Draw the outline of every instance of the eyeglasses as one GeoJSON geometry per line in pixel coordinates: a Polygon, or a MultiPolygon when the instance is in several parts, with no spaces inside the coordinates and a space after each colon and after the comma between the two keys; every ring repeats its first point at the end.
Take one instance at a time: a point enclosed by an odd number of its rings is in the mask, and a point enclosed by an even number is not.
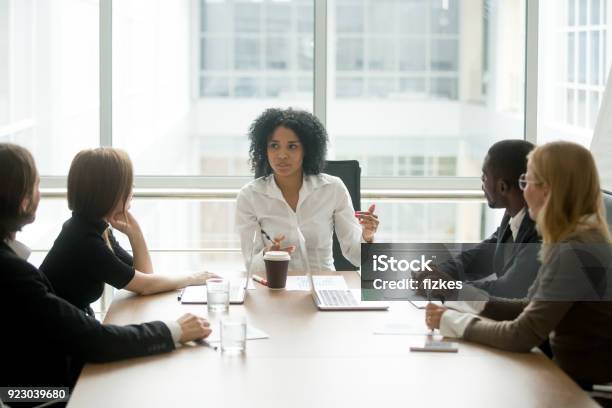
{"type": "Polygon", "coordinates": [[[523,174],[521,174],[518,180],[518,185],[520,189],[520,190],[524,191],[527,187],[528,184],[531,184],[538,185],[542,183],[532,180],[528,180],[525,172],[524,174],[523,174]]]}

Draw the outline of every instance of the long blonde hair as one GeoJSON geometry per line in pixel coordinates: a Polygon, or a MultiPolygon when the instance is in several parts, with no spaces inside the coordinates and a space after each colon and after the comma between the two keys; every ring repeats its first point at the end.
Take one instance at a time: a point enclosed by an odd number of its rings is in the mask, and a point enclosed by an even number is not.
{"type": "Polygon", "coordinates": [[[565,241],[579,230],[593,230],[597,232],[608,242],[612,242],[611,236],[606,221],[599,176],[593,157],[589,150],[575,143],[560,141],[546,144],[535,149],[528,156],[528,167],[535,181],[549,187],[550,191],[536,221],[545,245],[565,241]]]}

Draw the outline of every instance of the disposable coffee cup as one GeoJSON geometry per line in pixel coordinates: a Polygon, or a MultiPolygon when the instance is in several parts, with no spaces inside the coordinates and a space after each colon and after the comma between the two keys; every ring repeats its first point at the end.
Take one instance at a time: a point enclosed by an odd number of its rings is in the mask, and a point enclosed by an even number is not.
{"type": "Polygon", "coordinates": [[[288,268],[290,257],[289,253],[282,251],[267,251],[264,256],[264,260],[266,268],[266,278],[269,289],[284,289],[286,285],[288,268]]]}

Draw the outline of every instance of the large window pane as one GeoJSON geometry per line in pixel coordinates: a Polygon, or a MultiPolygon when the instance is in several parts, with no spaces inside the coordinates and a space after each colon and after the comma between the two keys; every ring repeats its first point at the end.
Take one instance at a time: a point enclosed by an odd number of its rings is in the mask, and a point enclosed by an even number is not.
{"type": "Polygon", "coordinates": [[[235,63],[234,70],[258,70],[261,68],[260,59],[260,44],[261,40],[259,38],[241,37],[237,37],[234,44],[235,56],[235,63]]]}
{"type": "Polygon", "coordinates": [[[368,0],[368,10],[367,14],[369,32],[384,34],[395,34],[397,20],[395,17],[397,4],[397,0],[368,0]]]}
{"type": "Polygon", "coordinates": [[[578,142],[588,147],[590,145],[605,87],[610,66],[612,52],[609,48],[607,38],[609,30],[606,14],[608,9],[608,0],[540,0],[539,43],[538,141],[543,142],[560,139],[578,142]]]}
{"type": "Polygon", "coordinates": [[[399,30],[400,34],[410,34],[421,35],[426,31],[428,19],[423,17],[428,15],[430,9],[428,3],[429,0],[406,0],[398,2],[397,9],[397,13],[399,17],[400,24],[399,25],[399,30]]]}
{"type": "Polygon", "coordinates": [[[364,46],[362,38],[339,38],[337,42],[337,69],[341,71],[351,71],[364,69],[364,46]]]}
{"type": "Polygon", "coordinates": [[[387,45],[389,41],[387,38],[371,38],[367,40],[368,48],[368,68],[371,70],[392,71],[396,71],[396,51],[395,47],[388,47],[387,45]]]}
{"type": "Polygon", "coordinates": [[[261,1],[245,0],[222,1],[214,0],[122,0],[113,2],[113,145],[128,150],[134,161],[136,173],[142,175],[197,175],[218,176],[249,175],[247,131],[251,122],[266,108],[291,106],[312,111],[313,82],[314,2],[310,0],[261,1]]]}
{"type": "MultiPolygon", "coordinates": [[[[433,32],[449,34],[459,34],[459,12],[461,5],[467,1],[465,0],[430,0],[431,8],[431,23],[433,32]]],[[[488,2],[484,2],[485,6],[488,2]]]]}
{"type": "Polygon", "coordinates": [[[28,0],[10,1],[0,1],[0,142],[13,142],[27,147],[34,154],[40,173],[44,175],[65,175],[73,157],[80,149],[97,146],[99,141],[99,1],[87,0],[28,0]]]}
{"type": "Polygon", "coordinates": [[[334,144],[336,157],[359,159],[365,176],[479,176],[483,158],[489,146],[499,139],[524,137],[525,7],[525,0],[391,0],[387,1],[355,0],[330,0],[328,43],[331,50],[328,71],[328,129],[334,144]],[[421,158],[408,159],[418,151],[421,158]]]}
{"type": "Polygon", "coordinates": [[[445,71],[456,72],[458,71],[459,59],[458,51],[459,51],[458,41],[454,39],[452,40],[433,40],[431,46],[431,69],[434,71],[445,71]]]}
{"type": "Polygon", "coordinates": [[[425,71],[427,68],[427,63],[426,59],[427,51],[426,40],[423,38],[408,38],[399,40],[399,67],[400,71],[425,71]]]}

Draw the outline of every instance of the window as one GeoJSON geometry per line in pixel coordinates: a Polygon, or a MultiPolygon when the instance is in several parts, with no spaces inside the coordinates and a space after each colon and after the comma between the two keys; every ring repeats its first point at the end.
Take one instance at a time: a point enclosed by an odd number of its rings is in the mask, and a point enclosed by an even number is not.
{"type": "Polygon", "coordinates": [[[99,139],[99,3],[93,0],[70,0],[59,2],[51,0],[22,0],[18,1],[0,1],[0,142],[13,142],[27,147],[34,154],[40,173],[46,175],[66,175],[73,156],[81,149],[98,146],[99,139]]]}
{"type": "Polygon", "coordinates": [[[127,150],[131,155],[138,175],[156,175],[249,176],[247,130],[255,117],[269,107],[297,107],[312,111],[313,87],[314,8],[312,0],[234,0],[166,1],[123,0],[113,2],[113,144],[127,150]]]}
{"type": "Polygon", "coordinates": [[[589,146],[600,108],[610,66],[611,51],[607,37],[608,33],[609,9],[607,0],[566,0],[560,1],[546,0],[540,2],[539,46],[539,71],[538,142],[544,142],[557,139],[571,140],[589,146]]]}
{"type": "Polygon", "coordinates": [[[524,132],[525,0],[489,0],[483,1],[451,0],[329,0],[328,54],[330,59],[328,69],[328,127],[337,154],[347,157],[363,156],[363,176],[476,176],[480,174],[481,162],[489,146],[497,140],[507,138],[523,138],[524,132]],[[422,164],[411,166],[412,160],[422,160],[422,164]],[[492,39],[490,27],[495,27],[496,36],[492,39]]]}
{"type": "MultiPolygon", "coordinates": [[[[398,177],[429,178],[471,177],[476,186],[484,153],[498,139],[524,137],[525,0],[327,0],[327,67],[315,66],[315,0],[114,0],[111,20],[98,26],[100,2],[96,0],[63,0],[58,7],[49,0],[0,1],[0,139],[20,142],[33,150],[44,175],[66,175],[71,158],[82,148],[100,145],[99,92],[100,65],[99,32],[112,32],[112,90],[112,122],[112,145],[129,151],[135,166],[140,183],[159,183],[159,175],[178,183],[207,188],[213,184],[207,176],[231,176],[231,184],[249,178],[247,129],[255,117],[268,107],[295,107],[314,111],[314,70],[321,67],[327,73],[324,105],[330,139],[330,159],[359,159],[366,181],[395,181],[398,177]]],[[[564,49],[561,64],[572,78],[554,86],[553,95],[564,103],[552,105],[555,114],[577,124],[591,124],[601,99],[607,66],[606,1],[571,0],[561,22],[568,27],[566,36],[559,36],[564,49]],[[583,55],[592,56],[594,62],[578,63],[583,55]],[[564,57],[571,48],[572,61],[564,57]]],[[[134,211],[147,227],[153,250],[226,252],[237,247],[231,197],[172,201],[153,198],[135,200],[134,211]],[[182,236],[176,231],[191,230],[182,236]]],[[[477,240],[491,230],[493,216],[480,201],[452,201],[431,203],[385,199],[379,203],[382,240],[477,240]],[[474,233],[467,226],[481,225],[474,233]]],[[[28,232],[37,249],[45,250],[68,214],[63,199],[42,205],[39,230],[28,232]]]]}

